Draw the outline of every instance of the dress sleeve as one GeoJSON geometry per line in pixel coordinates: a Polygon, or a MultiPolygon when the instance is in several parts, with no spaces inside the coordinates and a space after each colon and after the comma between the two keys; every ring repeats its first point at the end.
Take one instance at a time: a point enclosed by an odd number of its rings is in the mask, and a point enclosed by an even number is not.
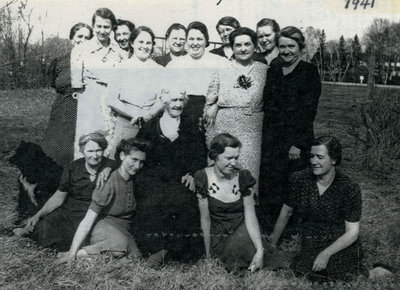
{"type": "Polygon", "coordinates": [[[218,101],[218,98],[220,86],[220,78],[219,73],[217,70],[212,76],[211,81],[208,86],[206,97],[206,106],[210,106],[214,104],[218,101]]]}
{"type": "Polygon", "coordinates": [[[300,202],[300,186],[298,182],[298,179],[294,177],[292,175],[289,180],[288,192],[288,196],[284,204],[292,208],[296,208],[299,206],[300,202]]]}
{"type": "Polygon", "coordinates": [[[71,67],[71,84],[72,88],[82,88],[84,87],[83,78],[83,65],[84,67],[82,52],[78,45],[77,47],[72,48],[71,55],[70,63],[71,67]]]}
{"type": "Polygon", "coordinates": [[[361,192],[359,187],[356,183],[351,185],[347,187],[349,188],[345,191],[345,202],[343,211],[344,213],[344,217],[345,221],[352,222],[356,222],[360,221],[361,217],[362,207],[362,203],[361,192]]]}
{"type": "Polygon", "coordinates": [[[199,170],[194,174],[195,190],[196,194],[200,194],[203,198],[207,198],[208,196],[207,186],[208,187],[207,175],[204,169],[200,170],[199,170]]]}
{"type": "Polygon", "coordinates": [[[50,87],[55,88],[56,86],[55,81],[56,83],[56,74],[57,58],[55,58],[50,64],[47,70],[47,73],[48,83],[50,87]]]}
{"type": "Polygon", "coordinates": [[[251,195],[251,191],[250,188],[256,184],[256,180],[254,178],[248,170],[243,170],[239,172],[239,186],[242,197],[251,195]]]}
{"type": "Polygon", "coordinates": [[[69,164],[65,166],[62,173],[58,188],[59,191],[64,192],[69,192],[71,187],[71,164],[69,164]]]}
{"type": "Polygon", "coordinates": [[[102,212],[102,210],[110,204],[114,198],[115,192],[113,184],[113,180],[112,175],[111,177],[106,183],[102,189],[96,189],[93,191],[91,204],[89,208],[91,209],[98,214],[102,212]]]}

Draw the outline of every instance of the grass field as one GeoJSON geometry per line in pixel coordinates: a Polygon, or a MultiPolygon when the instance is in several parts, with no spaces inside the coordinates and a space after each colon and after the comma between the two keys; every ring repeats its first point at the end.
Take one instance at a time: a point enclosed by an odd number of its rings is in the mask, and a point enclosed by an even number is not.
{"type": "MultiPolygon", "coordinates": [[[[18,189],[17,184],[18,171],[6,162],[5,158],[22,140],[41,143],[54,96],[47,90],[27,90],[23,91],[0,91],[0,131],[2,135],[0,141],[0,289],[67,289],[71,288],[86,289],[120,289],[124,288],[147,289],[317,289],[325,288],[346,289],[400,289],[400,274],[372,282],[362,277],[348,284],[320,285],[316,286],[303,279],[295,278],[291,272],[283,270],[276,272],[262,270],[253,274],[243,273],[236,274],[228,273],[220,266],[213,262],[203,260],[194,265],[182,265],[172,264],[157,270],[149,268],[145,262],[133,262],[126,259],[114,260],[105,255],[89,260],[75,261],[66,265],[56,265],[55,253],[48,250],[38,249],[29,239],[18,239],[10,235],[10,230],[16,217],[15,208],[18,189]]],[[[315,127],[317,135],[330,134],[339,137],[343,144],[345,157],[342,170],[353,177],[361,186],[363,195],[363,216],[361,224],[361,237],[365,254],[365,265],[369,268],[376,262],[384,262],[400,270],[400,236],[398,232],[400,217],[400,169],[388,171],[384,173],[367,171],[361,166],[362,150],[347,132],[347,120],[354,114],[353,105],[365,100],[365,87],[343,86],[324,84],[315,127]]]]}

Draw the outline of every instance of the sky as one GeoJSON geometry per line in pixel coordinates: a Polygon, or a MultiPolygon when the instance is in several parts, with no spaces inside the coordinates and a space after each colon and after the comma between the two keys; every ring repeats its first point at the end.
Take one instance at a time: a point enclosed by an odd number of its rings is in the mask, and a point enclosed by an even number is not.
{"type": "MultiPolygon", "coordinates": [[[[45,36],[58,35],[63,38],[68,38],[70,27],[78,22],[85,22],[90,24],[93,13],[98,7],[108,7],[113,11],[117,18],[128,19],[137,25],[146,25],[153,29],[157,36],[163,36],[169,25],[175,22],[180,22],[186,26],[192,21],[196,20],[204,22],[208,27],[211,41],[220,41],[215,29],[216,22],[223,16],[233,16],[239,20],[242,26],[246,26],[255,29],[256,23],[262,18],[274,18],[282,28],[289,25],[305,28],[311,25],[315,28],[324,29],[328,40],[337,39],[342,35],[346,38],[353,38],[356,33],[361,37],[374,18],[386,18],[392,21],[400,21],[400,0],[364,0],[370,3],[374,2],[374,7],[368,6],[364,9],[361,5],[355,9],[351,4],[355,0],[163,0],[28,0],[28,8],[33,8],[32,19],[34,26],[32,40],[36,41],[41,38],[42,29],[45,36]],[[350,7],[345,9],[346,1],[350,1],[350,7]]],[[[0,0],[1,8],[7,0],[0,0]]]]}

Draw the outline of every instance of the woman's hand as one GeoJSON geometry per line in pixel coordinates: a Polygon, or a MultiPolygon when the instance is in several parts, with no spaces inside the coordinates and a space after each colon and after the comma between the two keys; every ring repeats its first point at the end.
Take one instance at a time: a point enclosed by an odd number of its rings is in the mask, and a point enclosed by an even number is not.
{"type": "Polygon", "coordinates": [[[251,262],[249,267],[248,268],[249,271],[254,272],[257,270],[262,268],[263,266],[264,251],[261,249],[262,250],[257,250],[251,262]]]}
{"type": "Polygon", "coordinates": [[[106,167],[100,172],[98,178],[96,182],[96,189],[99,189],[104,187],[105,183],[109,177],[110,174],[112,170],[110,167],[106,167]]]}
{"type": "Polygon", "coordinates": [[[57,254],[57,259],[56,263],[59,264],[67,263],[73,260],[75,260],[76,256],[76,254],[69,251],[67,252],[61,252],[57,254]]]}
{"type": "Polygon", "coordinates": [[[289,159],[292,160],[300,159],[300,157],[301,149],[300,149],[293,145],[293,147],[292,145],[289,151],[289,159]]]}
{"type": "Polygon", "coordinates": [[[320,253],[319,253],[315,260],[313,264],[312,271],[320,271],[325,269],[326,268],[330,258],[330,257],[331,256],[323,251],[320,253]]]}
{"type": "Polygon", "coordinates": [[[194,177],[192,176],[188,173],[181,178],[181,183],[182,183],[192,191],[193,191],[194,193],[195,189],[194,177]]]}
{"type": "Polygon", "coordinates": [[[203,121],[205,125],[205,127],[208,127],[214,125],[215,123],[216,116],[218,112],[218,106],[217,104],[213,104],[213,105],[206,107],[203,116],[203,121]]]}
{"type": "Polygon", "coordinates": [[[25,229],[29,231],[30,232],[32,232],[34,229],[36,225],[39,221],[40,219],[40,215],[37,214],[28,219],[27,223],[25,227],[25,229]]]}

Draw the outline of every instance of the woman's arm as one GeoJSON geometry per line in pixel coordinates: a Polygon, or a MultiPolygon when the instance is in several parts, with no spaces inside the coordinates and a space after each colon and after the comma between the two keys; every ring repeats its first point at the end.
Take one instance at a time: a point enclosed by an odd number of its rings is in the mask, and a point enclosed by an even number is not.
{"type": "Polygon", "coordinates": [[[358,239],[359,231],[359,222],[349,222],[345,221],[345,233],[341,236],[334,242],[320,253],[316,258],[313,264],[312,271],[319,271],[325,269],[331,256],[344,249],[348,247],[352,244],[358,239]]]}
{"type": "Polygon", "coordinates": [[[280,237],[288,222],[290,217],[291,216],[293,212],[293,208],[290,207],[285,204],[283,204],[280,214],[274,228],[273,232],[270,237],[272,247],[276,247],[280,237]]]}
{"type": "Polygon", "coordinates": [[[201,216],[200,218],[204,241],[205,246],[206,256],[208,259],[210,256],[210,230],[211,222],[209,210],[208,205],[208,199],[199,197],[198,199],[199,203],[200,214],[201,216]]]}
{"type": "Polygon", "coordinates": [[[218,72],[215,72],[212,77],[212,79],[208,87],[207,93],[206,96],[206,103],[204,109],[203,117],[203,121],[205,125],[205,127],[211,126],[215,123],[215,119],[218,112],[218,101],[220,86],[220,77],[218,72]]]}
{"type": "Polygon", "coordinates": [[[50,213],[59,207],[63,204],[66,198],[68,193],[57,190],[50,198],[45,204],[34,216],[29,219],[25,228],[29,231],[33,231],[33,230],[40,218],[50,213]]]}
{"type": "Polygon", "coordinates": [[[86,238],[97,218],[98,214],[94,211],[92,209],[88,209],[88,210],[84,218],[79,225],[74,237],[70,250],[66,254],[62,255],[62,256],[59,262],[61,263],[63,262],[67,262],[76,258],[76,255],[82,243],[86,238]]]}
{"type": "Polygon", "coordinates": [[[255,204],[254,200],[253,195],[243,197],[244,210],[245,216],[245,222],[247,230],[255,248],[256,248],[256,252],[250,265],[249,270],[253,271],[257,269],[262,267],[263,263],[264,250],[262,244],[260,230],[258,221],[255,212],[255,204]]]}

